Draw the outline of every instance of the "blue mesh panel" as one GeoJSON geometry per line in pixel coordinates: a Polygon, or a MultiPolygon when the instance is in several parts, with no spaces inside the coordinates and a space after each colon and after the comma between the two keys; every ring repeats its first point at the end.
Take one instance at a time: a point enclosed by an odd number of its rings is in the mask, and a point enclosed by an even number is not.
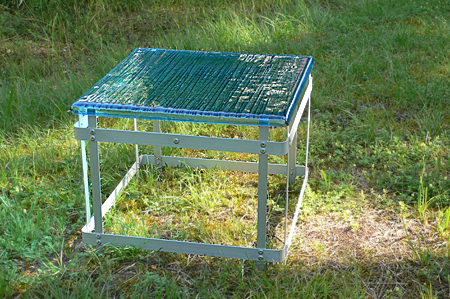
{"type": "Polygon", "coordinates": [[[183,51],[139,48],[134,51],[72,105],[72,113],[87,115],[187,121],[198,122],[282,126],[286,125],[293,110],[307,86],[307,80],[314,62],[313,57],[303,56],[245,54],[192,51],[183,51]]]}

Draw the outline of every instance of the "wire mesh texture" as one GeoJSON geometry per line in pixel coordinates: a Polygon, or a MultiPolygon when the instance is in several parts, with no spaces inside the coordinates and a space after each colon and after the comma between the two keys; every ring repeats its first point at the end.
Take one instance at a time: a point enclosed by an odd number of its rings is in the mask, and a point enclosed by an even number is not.
{"type": "Polygon", "coordinates": [[[177,50],[138,48],[127,57],[72,105],[72,113],[86,115],[203,122],[235,124],[282,126],[287,124],[302,94],[306,89],[309,74],[315,61],[311,56],[247,54],[177,50]]]}

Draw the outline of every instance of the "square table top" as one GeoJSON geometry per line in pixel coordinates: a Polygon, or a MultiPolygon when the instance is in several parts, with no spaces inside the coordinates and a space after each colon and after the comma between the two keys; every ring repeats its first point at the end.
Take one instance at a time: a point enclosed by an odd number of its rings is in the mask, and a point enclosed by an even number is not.
{"type": "Polygon", "coordinates": [[[138,48],[122,61],[109,73],[77,100],[71,107],[73,113],[83,115],[199,122],[269,126],[284,126],[288,124],[306,89],[314,61],[312,56],[249,54],[138,48]]]}

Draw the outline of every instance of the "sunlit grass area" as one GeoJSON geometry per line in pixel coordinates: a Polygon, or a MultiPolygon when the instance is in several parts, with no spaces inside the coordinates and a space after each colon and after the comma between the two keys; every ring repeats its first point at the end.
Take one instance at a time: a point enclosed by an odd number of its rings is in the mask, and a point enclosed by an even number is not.
{"type": "MultiPolygon", "coordinates": [[[[58,1],[18,0],[0,3],[0,297],[51,298],[101,297],[106,298],[146,298],[446,298],[450,297],[450,148],[450,2],[442,0],[343,0],[181,1],[113,0],[58,1]],[[146,251],[134,248],[104,248],[102,252],[81,243],[81,228],[86,221],[80,147],[73,134],[74,115],[69,111],[72,103],[137,47],[147,47],[213,51],[310,55],[315,57],[309,166],[310,176],[291,252],[286,263],[268,264],[265,272],[256,271],[254,263],[227,259],[146,251]]],[[[105,219],[106,231],[141,236],[245,246],[254,246],[258,176],[252,174],[181,168],[157,169],[146,165],[121,195],[115,207],[105,219]]],[[[106,198],[135,160],[134,145],[101,144],[102,190],[106,198]]],[[[269,178],[268,230],[270,246],[280,248],[284,233],[285,177],[274,175],[269,178]]],[[[235,138],[257,138],[259,132],[250,127],[163,122],[162,131],[235,138]]],[[[231,160],[257,161],[257,155],[163,148],[163,154],[231,160]]],[[[100,119],[100,126],[133,129],[132,120],[100,119]]],[[[304,161],[306,122],[299,125],[298,160],[304,161]]],[[[289,201],[295,202],[300,188],[299,184],[290,188],[289,201]]],[[[271,129],[271,140],[283,140],[283,131],[271,129]]],[[[152,122],[141,121],[139,130],[152,130],[152,122]]],[[[270,156],[270,162],[283,162],[283,157],[270,156]]],[[[153,148],[142,146],[141,153],[153,153],[153,148]]]]}

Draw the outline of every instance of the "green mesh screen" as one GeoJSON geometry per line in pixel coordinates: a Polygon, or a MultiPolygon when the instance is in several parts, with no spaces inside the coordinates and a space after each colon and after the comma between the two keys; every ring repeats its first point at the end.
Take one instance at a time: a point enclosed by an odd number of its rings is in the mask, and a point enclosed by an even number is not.
{"type": "Polygon", "coordinates": [[[87,115],[155,119],[200,122],[281,126],[286,125],[302,94],[306,88],[308,77],[314,61],[312,57],[302,56],[245,54],[139,48],[134,51],[72,105],[72,113],[87,115]]]}

